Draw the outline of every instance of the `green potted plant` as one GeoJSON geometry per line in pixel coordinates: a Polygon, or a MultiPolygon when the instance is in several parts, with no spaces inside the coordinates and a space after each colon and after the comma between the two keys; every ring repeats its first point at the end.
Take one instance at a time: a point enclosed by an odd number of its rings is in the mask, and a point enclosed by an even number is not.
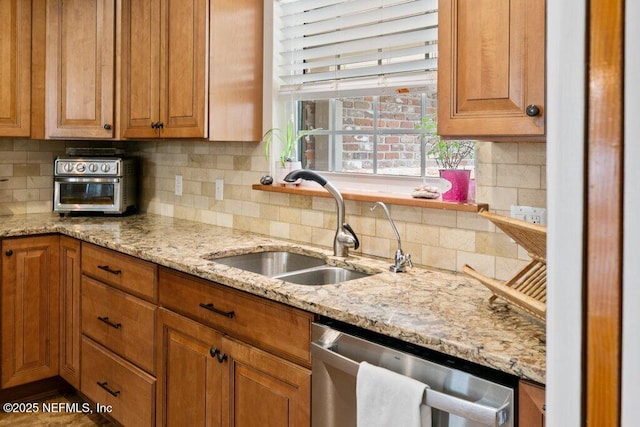
{"type": "Polygon", "coordinates": [[[276,168],[274,174],[275,182],[279,184],[284,184],[284,177],[290,172],[301,168],[301,162],[293,160],[291,157],[297,144],[300,139],[317,131],[319,129],[309,130],[301,130],[297,132],[294,127],[294,123],[293,118],[289,118],[286,129],[284,132],[279,128],[273,128],[266,131],[261,140],[265,143],[265,158],[269,160],[270,148],[274,138],[280,141],[281,149],[279,160],[276,164],[276,168]]]}
{"type": "Polygon", "coordinates": [[[472,159],[474,154],[475,146],[475,142],[467,140],[443,140],[437,133],[437,123],[435,120],[435,115],[427,115],[416,127],[423,135],[427,144],[430,144],[426,153],[435,160],[439,168],[440,177],[450,182],[452,186],[448,191],[442,194],[442,200],[447,201],[466,202],[467,198],[470,176],[470,170],[459,168],[461,162],[466,159],[472,159]]]}

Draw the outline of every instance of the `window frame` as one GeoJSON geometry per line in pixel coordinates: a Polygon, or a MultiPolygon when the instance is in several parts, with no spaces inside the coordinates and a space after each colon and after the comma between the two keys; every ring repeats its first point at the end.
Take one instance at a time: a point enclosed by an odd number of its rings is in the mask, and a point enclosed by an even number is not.
{"type": "MultiPolygon", "coordinates": [[[[295,129],[300,129],[298,114],[294,114],[293,103],[300,101],[304,97],[294,100],[292,94],[285,99],[279,92],[278,70],[279,64],[273,59],[277,57],[278,43],[275,36],[279,23],[279,18],[275,12],[275,7],[276,0],[264,0],[264,56],[263,93],[265,101],[263,111],[263,130],[274,128],[284,129],[288,120],[293,116],[295,129]]],[[[421,142],[421,176],[384,175],[348,173],[329,171],[320,171],[324,176],[340,189],[357,193],[380,193],[400,194],[410,188],[414,188],[422,184],[441,186],[443,179],[436,177],[425,176],[426,162],[425,143],[423,135],[421,142]]],[[[269,171],[274,177],[278,156],[276,155],[281,149],[279,142],[274,140],[269,149],[269,171]]],[[[347,91],[343,92],[341,96],[362,96],[376,94],[369,90],[358,94],[347,91]]],[[[302,153],[301,142],[296,148],[296,155],[299,159],[302,153]]],[[[474,154],[473,175],[477,170],[477,158],[474,154]]],[[[302,186],[313,185],[313,183],[302,182],[302,186]]],[[[445,205],[452,205],[447,202],[439,202],[445,205]]],[[[413,87],[420,88],[413,82],[413,87]]]]}

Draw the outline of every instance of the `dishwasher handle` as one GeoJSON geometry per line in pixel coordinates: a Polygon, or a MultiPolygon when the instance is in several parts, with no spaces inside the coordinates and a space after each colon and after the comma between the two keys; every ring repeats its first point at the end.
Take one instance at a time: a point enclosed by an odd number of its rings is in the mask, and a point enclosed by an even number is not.
{"type": "MultiPolygon", "coordinates": [[[[508,421],[509,406],[510,401],[498,408],[493,407],[469,401],[428,388],[427,387],[425,403],[432,408],[473,421],[483,424],[495,427],[500,427],[508,421]]],[[[311,348],[312,358],[315,358],[356,378],[360,364],[315,342],[311,342],[311,348]]]]}

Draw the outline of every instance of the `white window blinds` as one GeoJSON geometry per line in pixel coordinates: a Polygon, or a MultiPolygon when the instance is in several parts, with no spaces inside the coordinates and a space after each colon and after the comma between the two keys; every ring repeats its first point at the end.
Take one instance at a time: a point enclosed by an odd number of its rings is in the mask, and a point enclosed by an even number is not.
{"type": "Polygon", "coordinates": [[[343,96],[349,94],[379,93],[384,90],[421,87],[433,82],[435,78],[437,47],[437,0],[277,0],[280,23],[279,48],[280,56],[278,73],[281,95],[298,99],[343,96]]]}

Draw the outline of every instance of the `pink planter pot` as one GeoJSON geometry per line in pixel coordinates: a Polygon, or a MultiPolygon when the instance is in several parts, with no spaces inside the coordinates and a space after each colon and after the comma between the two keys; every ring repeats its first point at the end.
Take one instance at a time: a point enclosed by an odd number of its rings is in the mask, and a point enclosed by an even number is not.
{"type": "Polygon", "coordinates": [[[452,186],[450,190],[442,194],[442,200],[445,201],[466,202],[468,195],[470,176],[470,170],[454,169],[440,169],[440,177],[450,182],[452,186]]]}

